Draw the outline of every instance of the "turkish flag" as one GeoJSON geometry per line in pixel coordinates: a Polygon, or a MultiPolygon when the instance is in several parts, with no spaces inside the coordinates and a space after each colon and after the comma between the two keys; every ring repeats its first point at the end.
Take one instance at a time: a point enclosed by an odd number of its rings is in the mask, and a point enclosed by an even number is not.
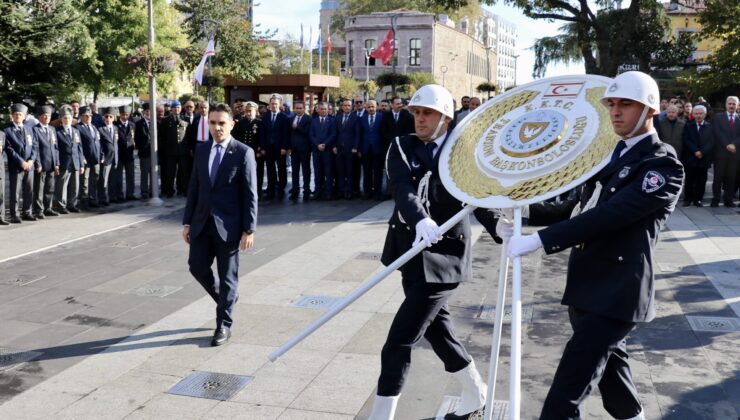
{"type": "Polygon", "coordinates": [[[391,28],[383,41],[369,56],[371,57],[380,59],[384,65],[388,65],[392,58],[395,51],[394,38],[394,34],[391,28]]]}

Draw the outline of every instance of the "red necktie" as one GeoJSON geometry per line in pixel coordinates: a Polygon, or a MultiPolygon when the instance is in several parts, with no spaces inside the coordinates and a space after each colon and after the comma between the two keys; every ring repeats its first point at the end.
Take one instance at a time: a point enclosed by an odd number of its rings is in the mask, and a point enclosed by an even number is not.
{"type": "Polygon", "coordinates": [[[730,121],[729,119],[730,124],[730,128],[734,129],[735,125],[735,119],[734,114],[731,114],[730,117],[730,121]]]}
{"type": "Polygon", "coordinates": [[[201,121],[201,141],[205,141],[205,137],[204,133],[205,129],[205,121],[202,116],[201,121]]]}

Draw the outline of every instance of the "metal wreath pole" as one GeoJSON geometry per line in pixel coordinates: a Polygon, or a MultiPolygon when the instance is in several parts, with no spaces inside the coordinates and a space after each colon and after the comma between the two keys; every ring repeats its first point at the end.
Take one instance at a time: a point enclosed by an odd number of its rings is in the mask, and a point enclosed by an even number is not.
{"type": "MultiPolygon", "coordinates": [[[[339,301],[320,317],[303,330],[294,336],[280,347],[267,356],[270,361],[274,362],[280,357],[299,343],[372,288],[419,253],[426,247],[424,243],[420,242],[407,251],[400,257],[370,279],[365,282],[348,295],[339,301]]],[[[464,208],[443,224],[440,228],[443,233],[447,231],[477,208],[473,206],[465,206],[464,208]]]]}
{"type": "MultiPolygon", "coordinates": [[[[521,319],[522,315],[521,298],[521,276],[522,272],[521,257],[514,257],[513,262],[512,297],[511,308],[512,312],[511,329],[511,356],[510,389],[509,416],[510,420],[520,420],[521,390],[521,319]]],[[[514,209],[514,235],[521,235],[522,227],[522,209],[518,207],[514,209]]]]}
{"type": "Polygon", "coordinates": [[[509,261],[507,255],[507,241],[505,241],[501,248],[501,252],[499,268],[499,272],[498,295],[497,300],[494,326],[492,338],[492,343],[490,356],[489,373],[487,381],[488,385],[484,416],[484,420],[492,420],[493,406],[497,374],[498,360],[500,349],[500,342],[503,323],[506,290],[509,261]]]}

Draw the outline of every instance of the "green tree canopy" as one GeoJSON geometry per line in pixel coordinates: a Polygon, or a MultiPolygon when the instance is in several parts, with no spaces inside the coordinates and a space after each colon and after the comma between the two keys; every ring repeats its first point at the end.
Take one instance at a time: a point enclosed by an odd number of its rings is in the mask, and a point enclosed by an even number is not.
{"type": "Polygon", "coordinates": [[[710,87],[717,88],[739,83],[740,79],[740,29],[737,24],[740,20],[740,3],[736,0],[707,0],[705,4],[706,8],[699,16],[699,21],[703,27],[700,35],[702,39],[718,39],[722,44],[713,54],[709,56],[707,62],[712,69],[702,73],[701,80],[710,87]]]}

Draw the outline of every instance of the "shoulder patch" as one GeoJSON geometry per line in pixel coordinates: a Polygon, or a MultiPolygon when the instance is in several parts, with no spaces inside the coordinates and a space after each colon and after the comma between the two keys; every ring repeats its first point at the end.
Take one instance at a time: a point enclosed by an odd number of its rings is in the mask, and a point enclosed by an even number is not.
{"type": "Polygon", "coordinates": [[[651,171],[653,170],[647,172],[643,180],[642,185],[642,191],[647,193],[651,193],[656,191],[663,187],[666,183],[665,177],[657,171],[651,171]]]}

